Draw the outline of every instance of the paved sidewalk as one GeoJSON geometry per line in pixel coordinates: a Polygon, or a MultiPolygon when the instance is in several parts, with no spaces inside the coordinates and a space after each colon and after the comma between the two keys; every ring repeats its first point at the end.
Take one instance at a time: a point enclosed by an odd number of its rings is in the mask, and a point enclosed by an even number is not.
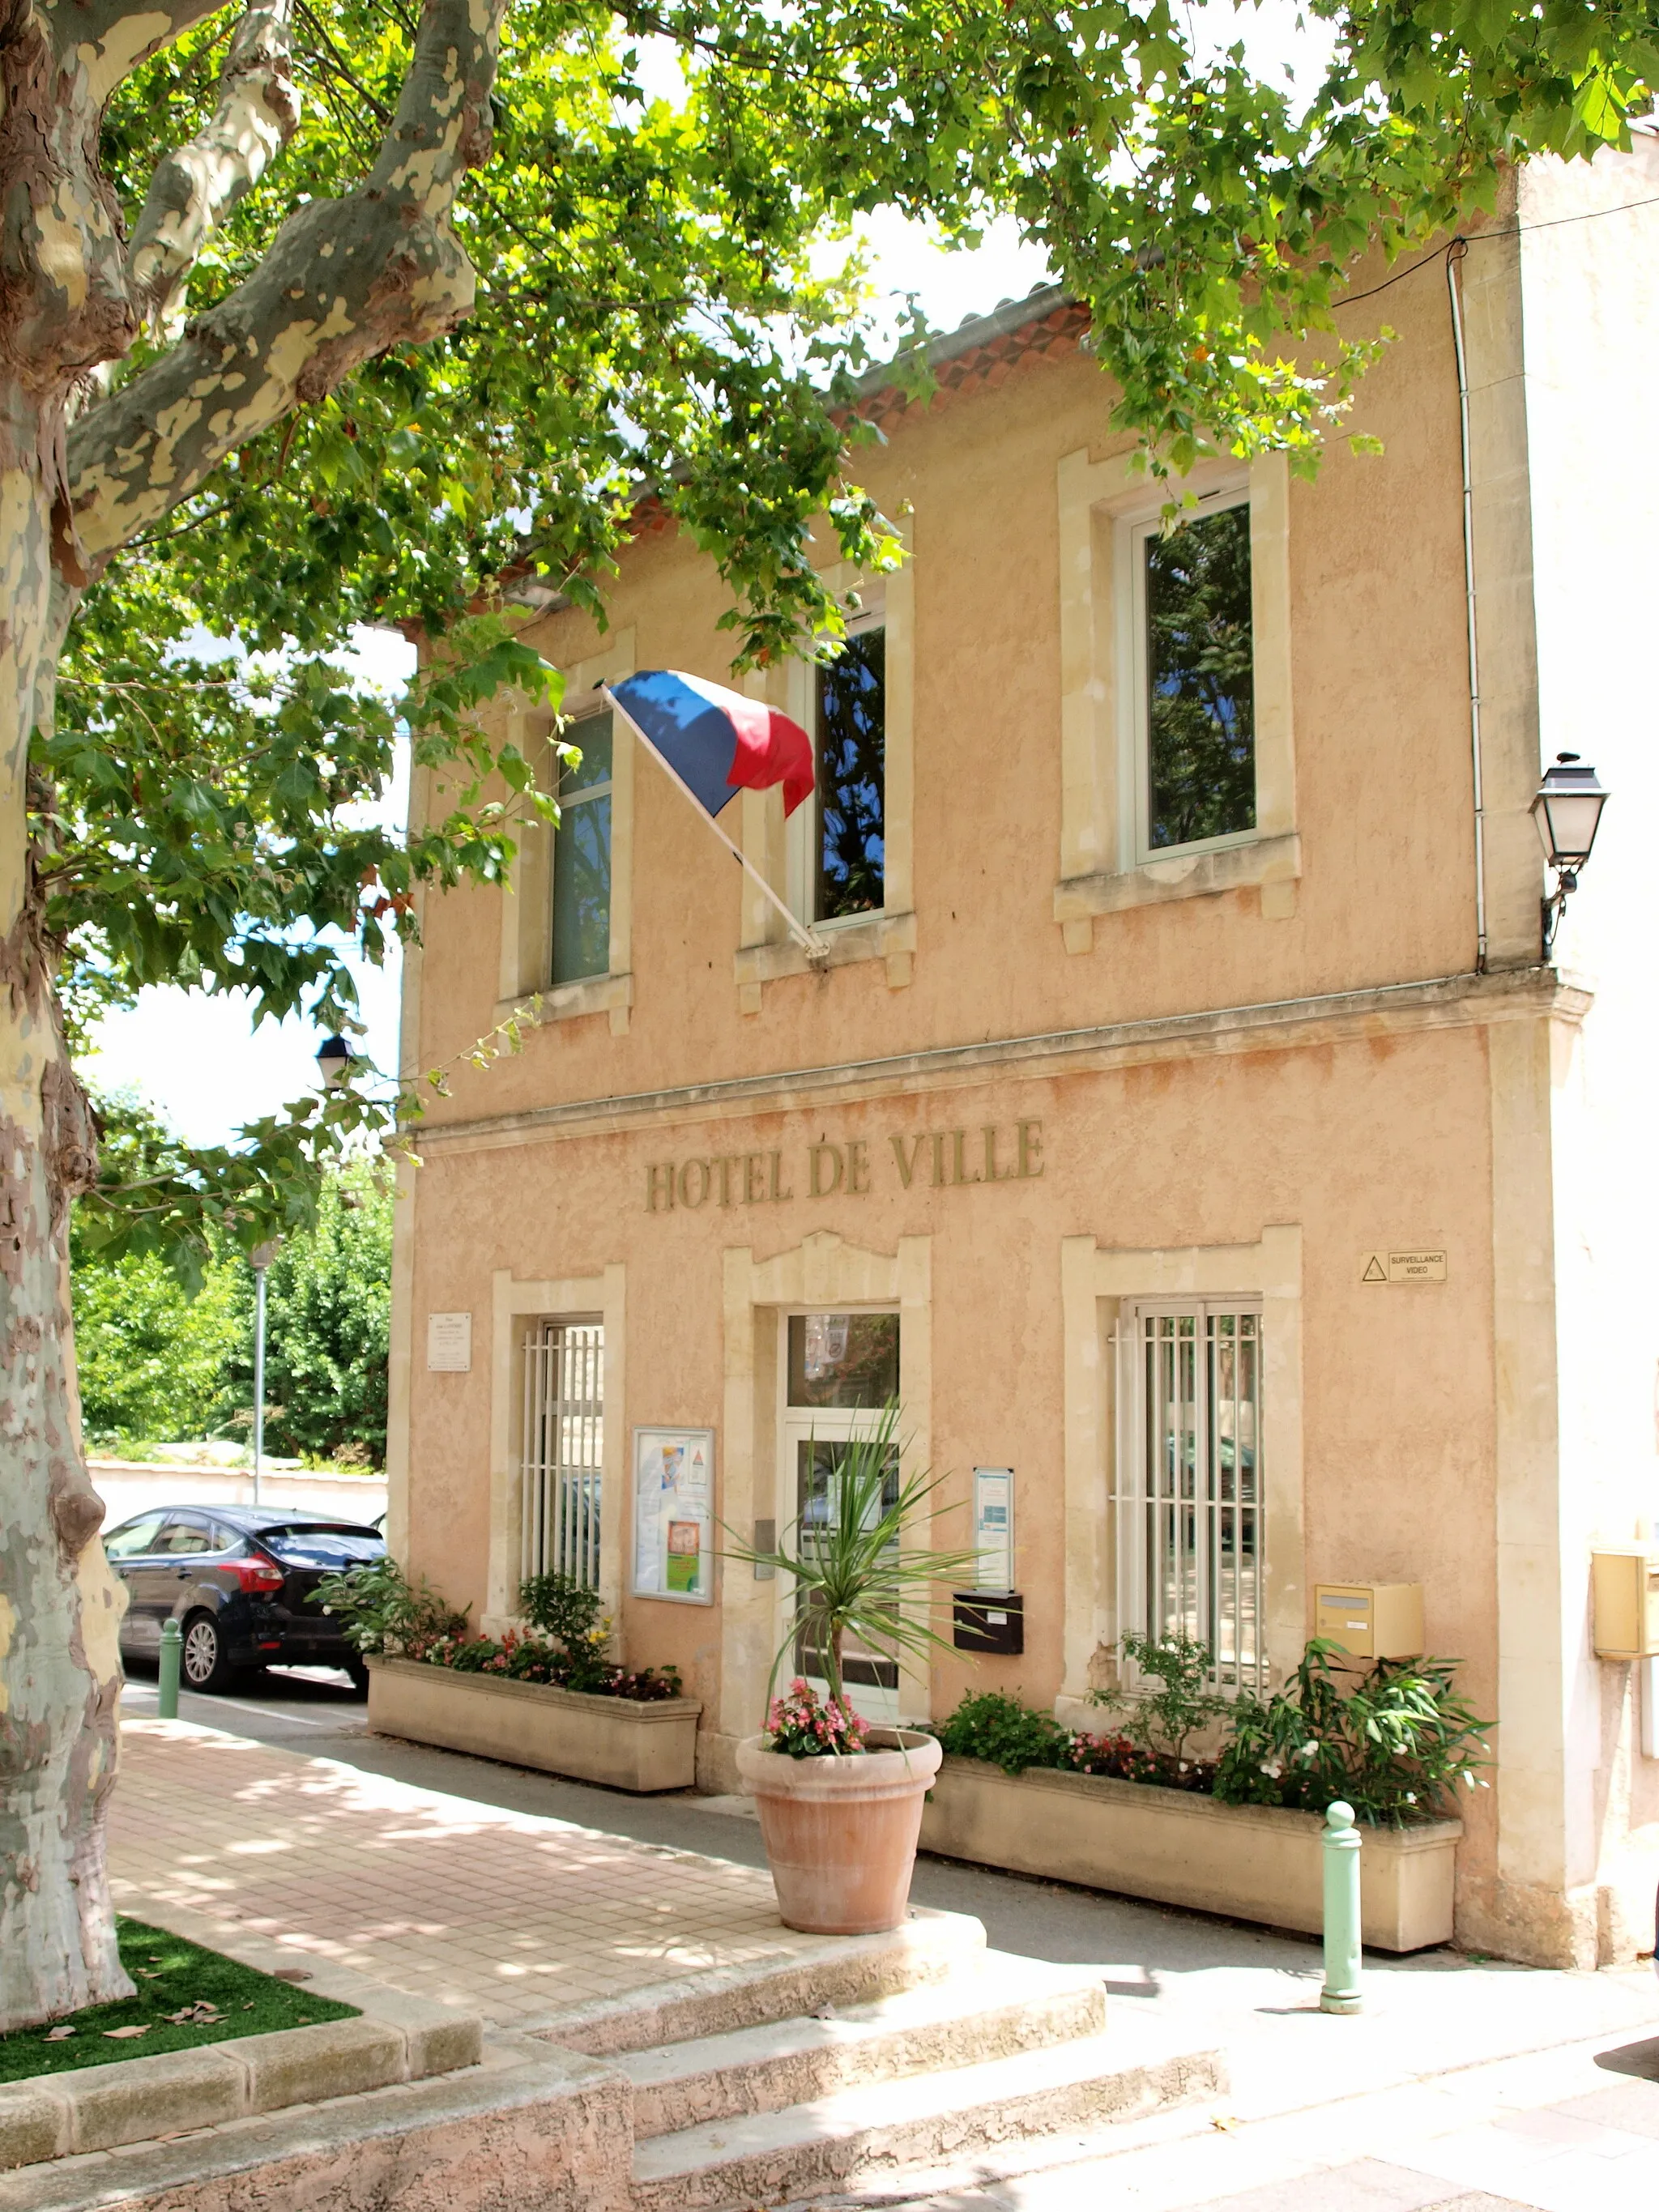
{"type": "MultiPolygon", "coordinates": [[[[1019,2179],[984,2166],[869,2189],[838,2203],[986,2212],[1659,2212],[1659,1991],[1651,1968],[1578,1975],[1539,1972],[1442,1952],[1366,1960],[1367,2011],[1347,2020],[1319,2013],[1317,1946],[1267,1931],[933,1860],[917,1866],[917,1901],[983,1917],[997,1947],[1100,1967],[1120,2027],[1142,2019],[1194,2045],[1225,2046],[1233,2087],[1220,2112],[1177,2111],[1109,2133],[1027,2145],[1019,2179]]],[[[827,1943],[782,1929],[751,1820],[720,1816],[704,1800],[641,1800],[349,1732],[355,1713],[301,1735],[302,1704],[283,1744],[255,1741],[200,1725],[129,1720],[111,1838],[117,1901],[127,1911],[200,1916],[205,1941],[248,1929],[404,1989],[475,2008],[505,2026],[535,2026],[562,2008],[702,1969],[794,1955],[827,1943]]],[[[268,1725],[264,1708],[246,1701],[222,1717],[268,1725]]]]}
{"type": "Polygon", "coordinates": [[[1444,2077],[1249,2122],[1228,2111],[1195,2130],[1173,2112],[1086,2142],[1054,2142],[1038,2170],[1000,2181],[981,2172],[911,2177],[902,2189],[870,2188],[796,2207],[794,2212],[872,2212],[902,2204],[910,2212],[1655,2212],[1659,2197],[1659,2041],[1609,2049],[1601,2038],[1590,2043],[1459,2070],[1444,2077]]]}
{"type": "Polygon", "coordinates": [[[757,1869],[599,1832],[557,1820],[495,1808],[179,1722],[126,1722],[120,1783],[113,1802],[110,1855],[115,1900],[121,1911],[167,1923],[170,1907],[202,1916],[228,1940],[239,1928],[352,1967],[395,1988],[473,2009],[501,2026],[531,2027],[555,2011],[695,1972],[811,1954],[830,1939],[795,1935],[781,1924],[769,1876],[757,1869]]]}

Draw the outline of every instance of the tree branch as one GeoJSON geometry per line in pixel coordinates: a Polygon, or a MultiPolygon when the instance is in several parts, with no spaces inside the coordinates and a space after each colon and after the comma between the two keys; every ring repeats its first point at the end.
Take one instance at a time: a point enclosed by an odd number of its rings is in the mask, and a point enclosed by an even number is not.
{"type": "Polygon", "coordinates": [[[349,195],[307,204],[285,222],[259,269],[222,303],[189,325],[179,345],[77,421],[68,445],[71,502],[80,544],[94,573],[119,547],[194,491],[225,456],[300,405],[322,398],[366,361],[399,343],[423,343],[465,319],[474,304],[475,273],[449,222],[460,178],[488,156],[498,37],[507,0],[428,0],[397,112],[367,179],[349,195]]]}
{"type": "Polygon", "coordinates": [[[179,334],[177,305],[186,277],[207,239],[261,176],[297,126],[301,103],[291,74],[288,38],[289,0],[268,0],[249,6],[233,37],[220,78],[218,103],[213,118],[190,141],[163,158],[155,171],[133,236],[129,272],[135,296],[156,336],[179,334]]]}
{"type": "Polygon", "coordinates": [[[84,72],[84,89],[94,110],[101,106],[127,75],[188,30],[216,12],[224,0],[36,0],[36,10],[46,25],[52,50],[61,65],[84,72]]]}

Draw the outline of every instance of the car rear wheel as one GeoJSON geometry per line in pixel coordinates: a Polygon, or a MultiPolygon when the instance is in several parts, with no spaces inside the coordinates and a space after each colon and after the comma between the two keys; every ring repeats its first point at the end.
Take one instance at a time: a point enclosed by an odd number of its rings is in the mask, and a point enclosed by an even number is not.
{"type": "Polygon", "coordinates": [[[182,1627],[181,1678],[185,1686],[195,1692],[220,1692],[230,1686],[233,1671],[225,1651],[223,1638],[212,1617],[199,1612],[187,1617],[182,1627]]]}

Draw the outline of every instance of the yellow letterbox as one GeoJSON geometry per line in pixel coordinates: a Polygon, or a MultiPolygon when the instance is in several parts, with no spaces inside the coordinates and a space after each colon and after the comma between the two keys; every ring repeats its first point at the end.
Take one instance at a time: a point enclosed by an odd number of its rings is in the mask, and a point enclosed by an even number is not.
{"type": "Polygon", "coordinates": [[[1599,1656],[1618,1659],[1635,1659],[1659,1656],[1659,1550],[1650,1546],[1636,1545],[1593,1553],[1594,1647],[1599,1656]]]}
{"type": "Polygon", "coordinates": [[[1368,1661],[1420,1656],[1425,1650],[1423,1591],[1421,1584],[1331,1583],[1318,1583],[1315,1589],[1315,1636],[1339,1644],[1352,1658],[1368,1661]]]}

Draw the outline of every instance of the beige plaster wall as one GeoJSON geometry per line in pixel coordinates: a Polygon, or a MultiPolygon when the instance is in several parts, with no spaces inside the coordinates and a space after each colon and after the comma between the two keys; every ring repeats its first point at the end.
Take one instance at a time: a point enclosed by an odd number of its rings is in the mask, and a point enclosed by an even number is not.
{"type": "MultiPolygon", "coordinates": [[[[1386,313],[1402,336],[1364,386],[1356,423],[1385,440],[1382,459],[1333,449],[1318,484],[1287,488],[1295,820],[1303,869],[1288,916],[1267,920],[1255,885],[1097,916],[1089,953],[1068,956],[1053,906],[1060,870],[1060,471],[1067,456],[1123,452],[1108,428],[1111,391],[1085,355],[1027,359],[995,386],[972,383],[894,428],[888,447],[860,458],[888,510],[908,509],[915,673],[914,956],[908,988],[893,988],[880,958],[766,983],[759,1015],[743,1013],[733,965],[741,924],[739,872],[652,763],[636,768],[631,853],[633,1001],[624,1036],[598,1016],[548,1024],[520,1058],[480,1076],[463,1067],[433,1122],[741,1073],[913,1049],[931,1042],[1017,1034],[1462,972],[1474,965],[1472,829],[1455,386],[1443,281],[1431,270],[1351,311],[1354,329],[1386,313]]],[[[631,631],[635,662],[727,676],[719,580],[688,544],[660,531],[635,544],[611,598],[613,629],[631,631]]],[[[434,1060],[465,1048],[495,1018],[502,918],[500,895],[471,890],[450,896],[426,957],[424,1054],[434,1060]]],[[[597,651],[593,625],[573,613],[534,624],[528,634],[549,659],[573,668],[597,651]]],[[[1539,869],[1529,855],[1524,897],[1534,896],[1539,869]]]]}
{"type": "MultiPolygon", "coordinates": [[[[809,1280],[903,1306],[915,1424],[963,1497],[973,1464],[1014,1464],[1029,1644],[1021,1662],[945,1662],[906,1694],[946,1711],[968,1682],[1074,1697],[1115,1624],[1112,1542],[1089,1498],[1108,1479],[1112,1301],[1144,1266],[1149,1291],[1193,1254],[1261,1255],[1262,1291],[1297,1317],[1295,1439],[1267,1437],[1269,1482],[1291,1480],[1272,1559],[1275,1663],[1292,1659],[1297,1609],[1321,1577],[1424,1581],[1431,1644],[1462,1658],[1468,1695],[1500,1722],[1497,1788],[1472,1800],[1460,1867],[1460,1925],[1489,1948],[1571,1965],[1629,1951],[1659,1836],[1655,1762],[1640,1759],[1629,1675],[1590,1658],[1583,1564],[1596,1527],[1628,1530],[1655,1498],[1654,1184],[1646,1164],[1655,873],[1636,847],[1656,770],[1639,683],[1654,455],[1607,457],[1609,426],[1642,417],[1627,363],[1652,283],[1632,283],[1614,228],[1652,210],[1474,246],[1465,266],[1482,639],[1490,977],[1478,984],[1457,398],[1441,262],[1344,314],[1351,332],[1386,319],[1401,335],[1364,386],[1354,424],[1384,439],[1380,459],[1334,449],[1319,483],[1279,487],[1287,650],[1273,672],[1287,747],[1272,828],[1294,838],[1295,868],[1188,896],[1085,901],[1086,924],[1061,918],[1066,483],[1110,479],[1109,392],[1084,356],[1027,359],[902,420],[866,472],[914,547],[902,599],[913,663],[912,925],[901,951],[796,975],[733,962],[746,933],[738,872],[651,763],[636,763],[625,860],[629,984],[589,1013],[544,1021],[525,1049],[433,1105],[398,1267],[406,1376],[394,1370],[393,1516],[414,1563],[480,1610],[501,1603],[501,1373],[490,1315],[514,1310],[517,1286],[602,1280],[626,1320],[628,1367],[611,1421],[708,1425],[738,1524],[766,1510],[770,1297],[809,1280]],[[1595,975],[1596,1006],[1534,968],[1540,867],[1527,811],[1539,757],[1575,740],[1622,781],[1562,945],[1595,975]],[[1042,1121],[1043,1174],[990,1188],[896,1187],[891,1136],[1042,1121]],[[650,1164],[775,1149],[793,1165],[787,1200],[647,1213],[650,1164]],[[807,1197],[804,1147],[815,1139],[867,1145],[870,1193],[807,1197]],[[1445,1284],[1362,1289],[1364,1254],[1401,1243],[1445,1247],[1445,1284]],[[423,1372],[423,1315],[474,1313],[473,1372],[423,1372]]],[[[682,540],[653,530],[625,557],[608,642],[574,614],[532,629],[548,659],[573,671],[616,658],[727,677],[719,583],[682,540]]],[[[410,1049],[427,1066],[463,1050],[496,1019],[518,920],[500,895],[465,890],[428,907],[410,1049]]],[[[728,1586],[731,1613],[620,1601],[629,1661],[678,1664],[718,1733],[754,1725],[771,1594],[728,1586]]],[[[1639,198],[1650,149],[1606,191],[1604,166],[1524,179],[1523,211],[1639,198]]]]}
{"type": "MultiPolygon", "coordinates": [[[[422,1476],[410,1500],[410,1559],[459,1598],[480,1602],[489,1583],[490,1310],[501,1271],[525,1282],[623,1273],[629,1358],[612,1425],[669,1421],[716,1429],[720,1505],[745,1535],[753,1516],[791,1510],[778,1492],[775,1448],[743,1434],[745,1285],[781,1302],[903,1304],[908,1421],[963,1504],[975,1463],[1016,1467],[1019,1579],[1028,1595],[1028,1649],[1019,1661],[942,1661],[914,1708],[947,1711],[966,1686],[1006,1686],[1044,1704],[1063,1688],[1066,1669],[1067,1403],[1062,1243],[1085,1237],[1114,1259],[1115,1282],[1151,1294],[1166,1287],[1150,1255],[1170,1248],[1295,1247],[1302,1285],[1299,1468],[1267,1437],[1270,1509],[1305,1526],[1305,1543],[1274,1551],[1274,1584],[1292,1593],[1272,1655],[1281,1668],[1297,1656],[1309,1583],[1322,1577],[1424,1580],[1431,1644],[1466,1657],[1468,1692],[1484,1711],[1495,1697],[1492,1375],[1484,1357],[1492,1308],[1487,1030],[1395,1018],[1286,1042],[1108,1060],[1073,1073],[1000,1073],[944,1086],[702,1119],[684,1108],[622,1128],[428,1147],[413,1309],[471,1308],[476,1316],[473,1372],[416,1376],[410,1453],[422,1476]],[[900,1188],[890,1139],[939,1128],[998,1127],[1002,1164],[1015,1158],[1006,1132],[1019,1120],[1041,1122],[1042,1173],[994,1186],[900,1188]],[[750,1150],[781,1152],[786,1201],[647,1211],[650,1164],[750,1150]],[[1449,1252],[1447,1283],[1366,1290],[1358,1281],[1366,1249],[1429,1240],[1449,1252]],[[810,1142],[867,1145],[871,1189],[813,1200],[802,1171],[810,1142]],[[728,1490],[736,1452],[745,1459],[739,1496],[728,1490]]],[[[722,1569],[737,1644],[722,1664],[722,1613],[623,1597],[620,1619],[629,1662],[678,1664],[717,1730],[745,1733],[757,1721],[771,1626],[746,1570],[722,1569]]],[[[1467,1865],[1491,1865],[1491,1799],[1472,1805],[1467,1865]]],[[[1097,1595],[1109,1620],[1116,1599],[1108,1547],[1097,1595]]],[[[963,1541],[965,1511],[940,1522],[939,1540],[963,1541]]],[[[757,1384],[755,1430],[770,1425],[765,1388],[757,1384]]]]}

